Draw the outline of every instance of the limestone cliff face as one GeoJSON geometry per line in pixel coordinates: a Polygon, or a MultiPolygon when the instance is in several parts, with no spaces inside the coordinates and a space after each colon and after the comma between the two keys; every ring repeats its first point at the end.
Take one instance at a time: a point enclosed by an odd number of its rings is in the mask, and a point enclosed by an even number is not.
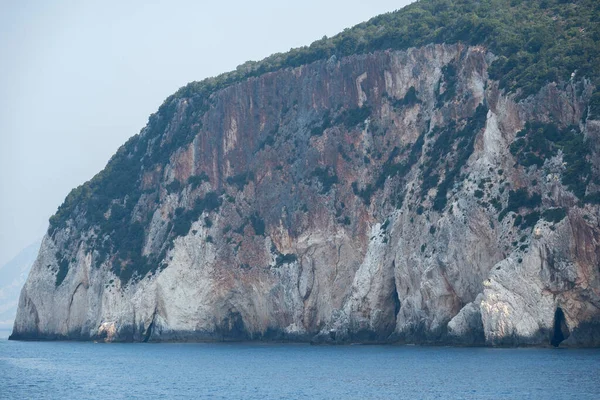
{"type": "Polygon", "coordinates": [[[109,221],[121,207],[132,209],[127,221],[142,228],[141,255],[146,267],[136,270],[138,257],[117,255],[115,247],[99,245],[112,239],[97,223],[91,223],[90,210],[77,204],[62,224],[45,236],[40,253],[22,293],[12,338],[21,339],[103,339],[117,341],[212,340],[274,339],[340,343],[362,342],[459,343],[463,344],[596,346],[600,344],[600,217],[598,205],[578,198],[565,178],[574,162],[568,146],[555,137],[552,152],[536,151],[531,125],[587,138],[588,180],[583,196],[595,191],[600,123],[585,116],[593,87],[585,80],[545,86],[538,94],[521,101],[499,90],[486,71],[495,57],[484,48],[455,45],[430,45],[420,48],[330,59],[251,78],[213,93],[203,107],[195,108],[193,97],[170,98],[168,116],[159,112],[122,153],[123,157],[150,159],[187,136],[157,163],[140,163],[128,185],[131,194],[108,202],[99,219],[109,221]],[[160,136],[151,135],[162,122],[160,136]]]}

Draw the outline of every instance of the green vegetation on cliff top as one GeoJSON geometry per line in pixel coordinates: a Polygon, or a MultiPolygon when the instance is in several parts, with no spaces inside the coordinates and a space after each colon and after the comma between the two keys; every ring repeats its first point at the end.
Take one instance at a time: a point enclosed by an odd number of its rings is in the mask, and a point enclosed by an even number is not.
{"type": "Polygon", "coordinates": [[[174,96],[178,97],[207,96],[214,91],[246,78],[289,67],[295,67],[334,56],[340,57],[389,49],[399,50],[435,43],[463,43],[469,45],[483,45],[499,57],[494,63],[491,72],[492,78],[500,80],[500,87],[513,92],[520,88],[522,97],[535,93],[547,82],[570,80],[572,72],[577,71],[576,76],[598,79],[600,68],[600,2],[593,0],[532,0],[421,0],[400,10],[375,17],[331,38],[324,37],[308,46],[292,49],[286,53],[278,53],[258,62],[248,62],[240,66],[234,71],[198,82],[193,82],[180,89],[174,96]]]}

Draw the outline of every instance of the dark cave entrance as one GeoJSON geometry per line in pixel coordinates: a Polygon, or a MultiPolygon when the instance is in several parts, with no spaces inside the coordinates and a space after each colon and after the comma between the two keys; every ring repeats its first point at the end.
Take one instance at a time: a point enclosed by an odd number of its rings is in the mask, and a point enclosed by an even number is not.
{"type": "Polygon", "coordinates": [[[152,321],[149,325],[144,335],[143,342],[146,343],[148,342],[151,336],[154,326],[154,317],[152,321]]]}
{"type": "Polygon", "coordinates": [[[550,343],[552,346],[557,347],[559,346],[561,342],[568,338],[570,334],[570,331],[566,322],[565,318],[564,313],[561,307],[557,307],[554,318],[554,325],[550,343]]]}

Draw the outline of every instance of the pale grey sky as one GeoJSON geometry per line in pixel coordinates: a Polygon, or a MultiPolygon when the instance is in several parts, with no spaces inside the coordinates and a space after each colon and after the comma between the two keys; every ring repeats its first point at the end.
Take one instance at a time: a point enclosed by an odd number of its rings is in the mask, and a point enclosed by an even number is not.
{"type": "Polygon", "coordinates": [[[187,83],[231,70],[248,60],[259,60],[273,53],[308,44],[324,35],[330,36],[376,15],[403,7],[410,0],[305,0],[297,3],[270,0],[209,2],[205,1],[134,1],[0,0],[0,266],[44,234],[50,217],[71,189],[85,182],[102,169],[119,146],[141,129],[165,98],[187,83]]]}

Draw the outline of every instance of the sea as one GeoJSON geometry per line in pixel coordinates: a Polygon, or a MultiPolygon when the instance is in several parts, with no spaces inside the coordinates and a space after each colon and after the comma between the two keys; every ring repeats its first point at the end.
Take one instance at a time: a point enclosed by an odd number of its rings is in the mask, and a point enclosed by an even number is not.
{"type": "Polygon", "coordinates": [[[313,346],[306,344],[242,343],[148,343],[113,344],[85,342],[19,342],[6,340],[8,332],[2,332],[0,343],[0,399],[554,399],[600,399],[600,349],[508,348],[477,348],[373,345],[313,346]]]}

